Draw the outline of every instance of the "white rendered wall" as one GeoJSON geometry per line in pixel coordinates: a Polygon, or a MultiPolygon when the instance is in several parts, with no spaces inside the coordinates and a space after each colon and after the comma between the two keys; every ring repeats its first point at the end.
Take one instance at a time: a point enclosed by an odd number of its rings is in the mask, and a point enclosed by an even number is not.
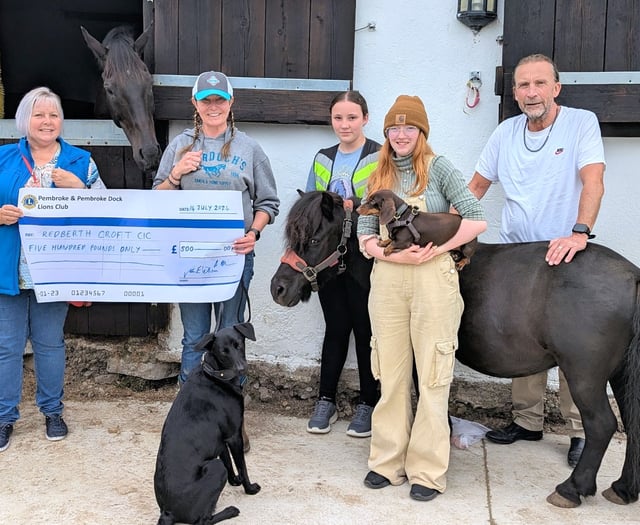
{"type": "MultiPolygon", "coordinates": [[[[386,111],[400,94],[419,95],[425,103],[431,127],[429,141],[436,152],[445,155],[470,179],[483,146],[498,122],[498,98],[493,94],[495,67],[501,64],[502,49],[496,38],[502,34],[502,17],[486,27],[478,35],[456,20],[456,2],[429,2],[428,6],[421,0],[396,0],[392,5],[386,0],[364,0],[357,3],[356,28],[375,22],[375,31],[365,29],[355,33],[354,89],[359,89],[368,101],[371,119],[365,131],[370,138],[382,141],[382,125],[386,111]],[[464,110],[470,71],[479,71],[483,84],[480,90],[480,102],[477,108],[464,110]]],[[[251,307],[258,341],[248,346],[248,359],[281,364],[289,368],[318,365],[324,327],[321,310],[315,293],[310,303],[292,308],[281,307],[272,301],[269,290],[270,279],[277,267],[283,250],[282,232],[288,210],[297,197],[296,188],[304,188],[312,157],[318,149],[334,144],[336,140],[330,126],[238,124],[239,128],[258,140],[269,157],[278,183],[281,212],[275,224],[267,227],[256,249],[255,275],[250,288],[251,307]]],[[[605,139],[605,151],[607,159],[606,194],[595,230],[597,241],[618,251],[640,266],[640,245],[636,226],[640,224],[638,172],[640,139],[614,139],[605,139]]],[[[501,189],[495,185],[483,200],[490,228],[481,238],[486,242],[496,242],[502,204],[501,189]]],[[[179,350],[182,329],[176,307],[172,319],[169,344],[172,349],[179,350]]],[[[172,125],[172,135],[190,125],[186,121],[172,125]]],[[[346,366],[356,367],[352,351],[346,366]]],[[[467,374],[461,367],[459,374],[467,374]]]]}

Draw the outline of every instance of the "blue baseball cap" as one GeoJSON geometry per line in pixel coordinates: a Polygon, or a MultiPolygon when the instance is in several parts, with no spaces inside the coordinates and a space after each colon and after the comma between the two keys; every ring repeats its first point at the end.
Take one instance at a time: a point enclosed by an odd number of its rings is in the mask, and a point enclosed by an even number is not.
{"type": "Polygon", "coordinates": [[[192,90],[192,95],[195,100],[201,100],[212,95],[217,95],[229,101],[233,96],[233,89],[227,77],[222,73],[213,71],[209,71],[200,74],[195,83],[192,90]]]}

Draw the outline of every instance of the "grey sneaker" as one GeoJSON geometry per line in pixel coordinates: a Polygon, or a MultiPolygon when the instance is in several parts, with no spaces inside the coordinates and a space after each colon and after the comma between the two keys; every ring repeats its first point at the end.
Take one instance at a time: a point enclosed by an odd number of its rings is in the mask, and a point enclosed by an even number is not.
{"type": "Polygon", "coordinates": [[[13,425],[9,423],[0,423],[0,452],[5,451],[9,446],[10,442],[10,438],[13,431],[13,425]]]}
{"type": "Polygon", "coordinates": [[[53,415],[51,416],[45,416],[46,432],[46,438],[51,441],[58,441],[63,439],[67,436],[68,432],[68,428],[61,415],[53,415]]]}
{"type": "Polygon", "coordinates": [[[307,431],[311,433],[324,434],[331,431],[331,424],[335,422],[338,416],[337,413],[336,406],[333,402],[326,400],[317,400],[314,411],[307,425],[307,431]]]}
{"type": "Polygon", "coordinates": [[[363,403],[357,405],[355,414],[347,429],[346,434],[353,437],[371,437],[371,416],[373,411],[373,407],[363,403]]]}

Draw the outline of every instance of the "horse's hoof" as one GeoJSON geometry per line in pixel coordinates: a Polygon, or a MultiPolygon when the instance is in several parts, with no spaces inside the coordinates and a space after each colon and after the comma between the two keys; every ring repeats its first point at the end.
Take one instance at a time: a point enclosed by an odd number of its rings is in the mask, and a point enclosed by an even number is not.
{"type": "Polygon", "coordinates": [[[609,501],[615,504],[622,505],[626,505],[627,503],[614,491],[612,487],[608,488],[602,492],[603,497],[609,501]]]}
{"type": "Polygon", "coordinates": [[[555,506],[562,508],[577,508],[580,504],[580,502],[577,503],[562,496],[556,491],[555,491],[546,498],[547,502],[555,506]]]}

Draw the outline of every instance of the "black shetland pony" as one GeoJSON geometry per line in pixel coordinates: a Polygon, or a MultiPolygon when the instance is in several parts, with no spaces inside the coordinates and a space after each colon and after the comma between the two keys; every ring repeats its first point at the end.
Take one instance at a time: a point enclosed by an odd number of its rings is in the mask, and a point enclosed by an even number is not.
{"type": "Polygon", "coordinates": [[[104,92],[99,94],[96,106],[101,106],[99,101],[103,100],[112,119],[117,126],[122,128],[132,147],[133,157],[138,167],[143,173],[149,186],[154,177],[160,162],[161,150],[155,135],[154,117],[153,78],[141,57],[152,28],[148,28],[134,41],[132,28],[128,26],[119,26],[110,30],[101,43],[96,39],[82,26],[81,31],[87,45],[95,57],[102,76],[104,92]]]}
{"type": "MultiPolygon", "coordinates": [[[[585,448],[577,465],[568,479],[558,485],[547,501],[556,506],[570,508],[579,506],[582,498],[596,493],[596,475],[617,423],[607,395],[607,381],[611,385],[627,435],[626,453],[621,477],[602,493],[606,499],[618,504],[637,502],[640,485],[640,269],[618,254],[603,246],[591,244],[570,263],[551,267],[544,260],[548,242],[518,244],[479,244],[471,262],[460,272],[460,285],[465,304],[459,335],[458,359],[467,366],[489,375],[508,378],[531,375],[558,365],[564,372],[573,398],[581,414],[586,437],[585,448]]],[[[310,192],[301,196],[291,209],[286,228],[288,251],[271,282],[271,294],[278,304],[290,306],[309,299],[312,289],[308,274],[333,252],[342,236],[344,213],[342,199],[333,193],[310,192]]],[[[347,271],[368,282],[368,266],[359,254],[353,227],[344,259],[347,271]]],[[[337,269],[330,265],[327,270],[316,273],[319,287],[337,269]]]]}

